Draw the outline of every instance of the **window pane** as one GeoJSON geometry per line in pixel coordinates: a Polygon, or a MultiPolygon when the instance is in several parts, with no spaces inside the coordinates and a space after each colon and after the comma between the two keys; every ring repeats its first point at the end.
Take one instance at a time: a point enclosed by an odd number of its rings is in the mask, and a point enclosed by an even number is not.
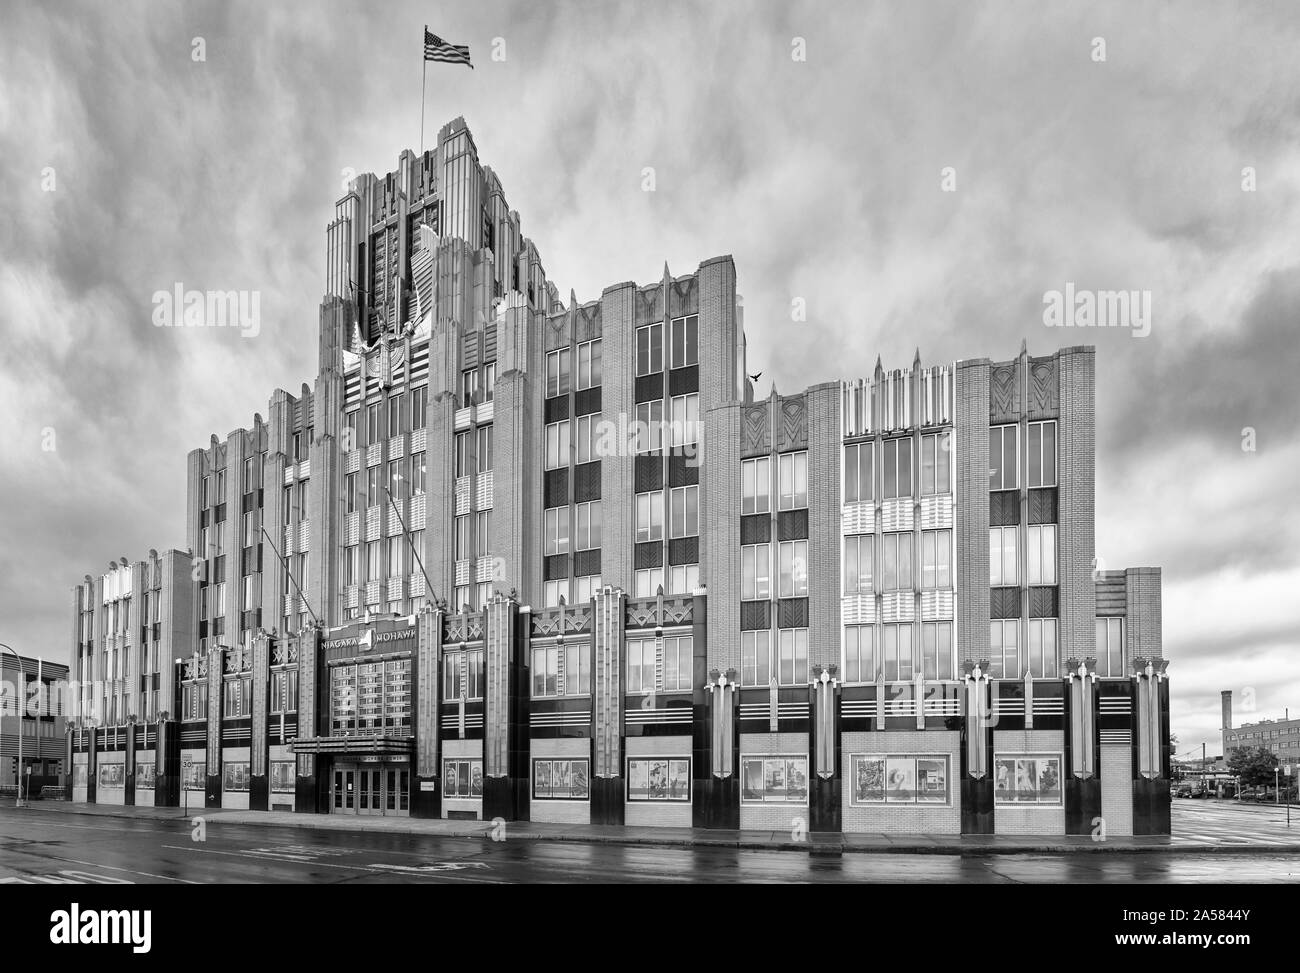
{"type": "Polygon", "coordinates": [[[1004,428],[1003,449],[1004,488],[1010,489],[1018,486],[1017,443],[1018,427],[1009,426],[1004,428]]]}

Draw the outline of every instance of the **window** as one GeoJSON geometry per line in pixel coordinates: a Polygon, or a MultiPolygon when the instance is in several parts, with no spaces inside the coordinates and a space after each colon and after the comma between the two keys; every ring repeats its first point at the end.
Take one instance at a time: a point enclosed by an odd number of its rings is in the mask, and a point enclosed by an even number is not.
{"type": "Polygon", "coordinates": [[[443,671],[444,681],[442,697],[444,701],[456,701],[460,699],[463,683],[463,653],[457,652],[455,653],[447,653],[444,659],[443,671]]]}
{"type": "Polygon", "coordinates": [[[388,400],[388,423],[387,430],[389,436],[395,436],[403,431],[402,416],[403,394],[392,394],[388,400]]]}
{"type": "Polygon", "coordinates": [[[599,574],[574,578],[575,602],[589,602],[601,586],[601,578],[599,574]]]}
{"type": "Polygon", "coordinates": [[[910,437],[884,441],[883,446],[883,497],[887,499],[912,496],[912,454],[910,437]]]}
{"type": "Polygon", "coordinates": [[[358,487],[358,473],[350,473],[345,475],[345,497],[346,503],[345,512],[350,513],[356,512],[359,508],[358,487]]]}
{"type": "Polygon", "coordinates": [[[254,455],[244,461],[242,493],[250,493],[258,489],[261,485],[261,467],[259,455],[254,455]]]}
{"type": "Polygon", "coordinates": [[[379,506],[384,498],[382,468],[377,465],[367,468],[367,481],[365,502],[367,506],[379,506]]]}
{"type": "Polygon", "coordinates": [[[342,424],[342,430],[340,440],[341,449],[345,452],[351,452],[359,447],[358,432],[359,409],[344,413],[342,424]]]}
{"type": "Polygon", "coordinates": [[[249,764],[245,762],[224,762],[223,767],[223,792],[245,792],[249,790],[249,764]]]}
{"type": "Polygon", "coordinates": [[[850,683],[875,681],[879,668],[879,664],[875,654],[874,625],[847,625],[845,629],[844,675],[845,681],[850,683]]]}
{"type": "Polygon", "coordinates": [[[670,367],[677,368],[698,364],[698,315],[691,315],[686,317],[673,319],[671,323],[671,352],[670,367]]]}
{"type": "Polygon", "coordinates": [[[990,624],[990,677],[1013,679],[1018,678],[1023,671],[1019,659],[1018,643],[1019,619],[1008,620],[993,620],[990,624]]]}
{"type": "Polygon", "coordinates": [[[949,770],[949,757],[945,755],[871,754],[853,754],[850,759],[852,770],[851,787],[851,804],[855,806],[884,804],[893,805],[945,805],[950,803],[949,770]]]}
{"type": "Polygon", "coordinates": [[[741,546],[742,562],[742,587],[741,596],[742,600],[764,600],[771,597],[770,586],[770,544],[765,544],[741,546]]]}
{"type": "Polygon", "coordinates": [[[426,487],[426,455],[423,451],[411,455],[411,496],[424,495],[426,487]]]}
{"type": "Polygon", "coordinates": [[[247,716],[251,714],[251,677],[239,677],[225,680],[223,684],[223,719],[236,718],[247,716]]]}
{"type": "Polygon", "coordinates": [[[597,450],[597,432],[600,421],[599,413],[577,417],[575,423],[574,454],[576,463],[587,463],[599,458],[599,454],[597,450]]]}
{"type": "Polygon", "coordinates": [[[806,596],[808,592],[807,579],[807,540],[780,542],[778,546],[779,570],[779,597],[784,598],[806,596]]]}
{"type": "Polygon", "coordinates": [[[546,396],[550,398],[568,394],[570,386],[570,351],[567,347],[556,351],[549,352],[546,356],[546,371],[547,387],[546,396]]]}
{"type": "Polygon", "coordinates": [[[627,758],[627,798],[628,802],[659,801],[689,803],[691,799],[690,758],[642,758],[627,758]]]}
{"type": "Polygon", "coordinates": [[[564,420],[559,422],[547,424],[545,434],[545,469],[550,470],[568,466],[570,453],[569,420],[564,420]]]}
{"type": "Polygon", "coordinates": [[[366,406],[366,420],[367,444],[374,444],[382,438],[383,432],[382,425],[383,415],[381,403],[376,402],[366,406]]]}
{"type": "Polygon", "coordinates": [[[446,798],[481,798],[483,785],[483,761],[479,759],[455,759],[445,758],[443,762],[443,793],[446,798]]]}
{"type": "Polygon", "coordinates": [[[466,431],[455,433],[454,450],[455,454],[454,471],[454,477],[459,478],[470,475],[472,465],[470,456],[471,432],[466,431]]]}
{"type": "Polygon", "coordinates": [[[388,578],[399,578],[405,573],[403,569],[403,556],[404,538],[395,536],[388,539],[388,578]]]}
{"type": "Polygon", "coordinates": [[[1017,585],[1017,527],[995,527],[990,529],[990,585],[1017,585]]]}
{"type": "Polygon", "coordinates": [[[663,586],[664,575],[662,568],[639,569],[635,573],[635,597],[642,598],[656,596],[659,588],[663,586]]]}
{"type": "Polygon", "coordinates": [[[686,565],[674,565],[669,568],[669,583],[665,593],[674,594],[690,594],[698,587],[699,564],[688,564],[686,565]]]}
{"type": "Polygon", "coordinates": [[[423,429],[426,423],[428,392],[427,386],[422,386],[411,390],[410,417],[410,423],[412,431],[423,429]]]}
{"type": "Polygon", "coordinates": [[[924,678],[928,680],[947,680],[955,678],[952,649],[952,627],[950,622],[938,622],[934,623],[923,623],[921,653],[924,678]]]}
{"type": "Polygon", "coordinates": [[[206,761],[189,761],[183,757],[182,762],[182,785],[184,790],[191,791],[204,791],[206,787],[206,761]]]}
{"type": "Polygon", "coordinates": [[[649,693],[656,689],[655,673],[657,658],[655,639],[631,639],[626,642],[626,693],[649,693]]]}
{"type": "Polygon", "coordinates": [[[454,518],[453,525],[453,560],[458,561],[464,561],[470,559],[471,555],[470,524],[470,515],[462,515],[454,518]]]}
{"type": "Polygon", "coordinates": [[[492,509],[477,511],[475,515],[475,556],[479,558],[489,556],[491,543],[491,527],[492,509]]]}
{"type": "Polygon", "coordinates": [[[779,465],[779,509],[784,510],[807,507],[807,451],[782,454],[778,457],[779,465]]]}
{"type": "Polygon", "coordinates": [[[1096,621],[1096,660],[1098,674],[1105,677],[1118,678],[1125,678],[1125,661],[1123,619],[1118,617],[1099,617],[1096,621]]]}
{"type": "Polygon", "coordinates": [[[742,461],[742,514],[755,514],[768,513],[770,509],[770,457],[742,461]]]}
{"type": "Polygon", "coordinates": [[[1032,525],[1027,528],[1027,580],[1029,585],[1053,585],[1057,584],[1056,567],[1056,545],[1057,529],[1056,525],[1032,525]]]}
{"type": "Polygon", "coordinates": [[[1027,438],[1029,488],[1056,486],[1056,420],[1028,423],[1027,438]]]}
{"type": "Polygon", "coordinates": [[[381,554],[379,541],[371,541],[365,543],[365,548],[367,572],[367,580],[375,581],[379,579],[381,574],[381,554]]]}
{"type": "Polygon", "coordinates": [[[922,531],[922,566],[921,589],[943,589],[951,587],[951,568],[952,534],[950,530],[922,531]]]}
{"type": "MultiPolygon", "coordinates": [[[[293,494],[292,487],[288,486],[283,486],[281,493],[282,524],[287,525],[291,524],[293,511],[293,494]]],[[[206,538],[200,542],[199,554],[202,556],[208,556],[208,548],[206,538]]]]}
{"type": "Polygon", "coordinates": [[[483,373],[484,377],[484,388],[483,401],[489,402],[493,401],[495,391],[496,375],[496,362],[492,361],[485,364],[483,373]]]}
{"type": "Polygon", "coordinates": [[[405,475],[401,469],[405,464],[404,460],[390,460],[388,464],[388,481],[387,488],[391,499],[395,501],[405,499],[405,475]]]}
{"type": "Polygon", "coordinates": [[[778,680],[780,685],[785,686],[807,685],[808,681],[807,628],[783,629],[778,632],[778,649],[779,655],[778,680]]]}
{"type": "Polygon", "coordinates": [[[533,775],[532,798],[536,800],[588,800],[589,759],[533,759],[533,775]]]}
{"type": "Polygon", "coordinates": [[[908,624],[900,625],[884,625],[883,630],[883,672],[885,681],[911,681],[914,677],[914,665],[912,649],[912,626],[908,624]]]}
{"type": "Polygon", "coordinates": [[[913,537],[912,533],[893,532],[882,535],[883,563],[883,591],[908,590],[913,587],[912,554],[913,550],[913,537]]]}
{"type": "Polygon", "coordinates": [[[476,472],[481,474],[493,470],[493,428],[492,424],[478,426],[476,433],[476,472]]]}
{"type": "Polygon", "coordinates": [[[478,376],[477,369],[471,368],[462,371],[460,403],[461,407],[467,407],[476,403],[478,390],[478,376]]]}
{"type": "Polygon", "coordinates": [[[697,536],[699,532],[698,485],[671,489],[671,505],[670,536],[674,538],[682,537],[697,536]]]}
{"type": "Polygon", "coordinates": [[[250,511],[242,515],[241,521],[242,547],[248,548],[257,542],[258,533],[256,527],[256,515],[250,511]]]}
{"type": "Polygon", "coordinates": [[[600,338],[578,344],[578,371],[576,389],[582,390],[602,385],[601,374],[601,350],[602,344],[600,338]]]}
{"type": "Polygon", "coordinates": [[[270,713],[284,713],[295,712],[297,708],[298,669],[277,669],[271,671],[270,713]]]}
{"type": "Polygon", "coordinates": [[[788,754],[784,755],[762,756],[741,755],[741,803],[784,803],[805,804],[808,796],[807,755],[788,754]]]}
{"type": "Polygon", "coordinates": [[[663,371],[663,324],[658,323],[638,328],[636,332],[636,376],[652,374],[663,371]]]}
{"type": "Polygon", "coordinates": [[[568,579],[558,579],[544,582],[544,606],[549,607],[557,607],[560,603],[562,597],[566,604],[570,604],[570,584],[568,579]]]}
{"type": "Polygon", "coordinates": [[[582,644],[553,645],[533,648],[532,659],[533,697],[568,695],[587,695],[590,691],[591,665],[591,643],[582,644]]]}
{"type": "Polygon", "coordinates": [[[569,549],[569,507],[564,507],[545,509],[543,530],[544,554],[548,556],[567,553],[569,549]]]}
{"type": "Polygon", "coordinates": [[[661,540],[663,536],[663,520],[664,516],[662,491],[636,494],[637,527],[636,540],[642,542],[661,540]]]}
{"type": "Polygon", "coordinates": [[[872,571],[873,567],[873,535],[850,535],[844,538],[844,575],[843,594],[848,595],[873,593],[872,571]]]}
{"type": "Polygon", "coordinates": [[[270,790],[275,793],[293,793],[295,789],[295,761],[290,760],[286,761],[270,761],[270,790]]]}
{"type": "Polygon", "coordinates": [[[1014,425],[990,426],[989,435],[989,443],[990,491],[1006,489],[1014,489],[1018,487],[1018,426],[1014,425]]]}
{"type": "Polygon", "coordinates": [[[1035,678],[1059,678],[1057,642],[1057,619],[1031,618],[1028,624],[1028,668],[1031,676],[1035,678]]]}
{"type": "Polygon", "coordinates": [[[206,720],[208,704],[208,683],[204,682],[188,682],[182,684],[182,719],[187,721],[206,720]]]}
{"type": "Polygon", "coordinates": [[[874,500],[873,459],[873,442],[864,442],[844,446],[844,496],[842,500],[846,503],[874,500]]]}
{"type": "Polygon", "coordinates": [[[995,805],[1040,805],[1059,806],[1062,802],[1062,793],[1060,771],[1061,756],[1057,754],[1011,754],[995,753],[994,760],[995,805]]]}
{"type": "Polygon", "coordinates": [[[663,399],[658,399],[637,404],[636,435],[636,453],[659,452],[662,447],[663,415],[663,399]]]}
{"type": "Polygon", "coordinates": [[[950,471],[949,460],[951,453],[951,431],[934,434],[923,435],[921,441],[921,491],[923,495],[947,494],[950,488],[950,471]]]}
{"type": "Polygon", "coordinates": [[[697,392],[685,395],[672,397],[671,404],[670,446],[674,447],[698,443],[698,415],[699,397],[697,392]]]}

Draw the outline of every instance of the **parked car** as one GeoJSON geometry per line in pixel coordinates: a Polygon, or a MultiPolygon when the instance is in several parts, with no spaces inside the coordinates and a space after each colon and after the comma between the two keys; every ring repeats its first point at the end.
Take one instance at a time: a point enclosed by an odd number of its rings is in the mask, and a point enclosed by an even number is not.
{"type": "Polygon", "coordinates": [[[1193,790],[1191,786],[1183,784],[1177,787],[1174,796],[1181,798],[1189,798],[1193,796],[1193,790]]]}

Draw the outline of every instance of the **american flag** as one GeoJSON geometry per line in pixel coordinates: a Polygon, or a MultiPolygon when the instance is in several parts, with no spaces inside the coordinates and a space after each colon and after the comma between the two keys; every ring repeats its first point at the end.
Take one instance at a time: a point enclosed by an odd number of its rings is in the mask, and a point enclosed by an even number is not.
{"type": "Polygon", "coordinates": [[[456,64],[464,64],[474,69],[470,59],[468,46],[451,44],[432,34],[426,27],[424,34],[424,58],[426,62],[430,60],[456,64]]]}

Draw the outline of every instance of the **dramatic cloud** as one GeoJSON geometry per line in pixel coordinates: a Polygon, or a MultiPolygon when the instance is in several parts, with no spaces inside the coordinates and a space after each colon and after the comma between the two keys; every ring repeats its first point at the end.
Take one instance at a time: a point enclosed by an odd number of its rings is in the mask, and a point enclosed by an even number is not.
{"type": "Polygon", "coordinates": [[[429,15],[442,35],[471,46],[477,69],[430,66],[425,144],[448,118],[463,114],[562,294],[592,301],[608,283],[685,273],[715,254],[733,253],[745,302],[751,367],[784,391],[912,361],[1012,357],[1026,337],[1034,355],[1085,342],[1098,345],[1098,549],[1110,565],[1162,565],[1176,726],[1185,747],[1217,741],[1218,690],[1251,688],[1260,716],[1300,702],[1296,615],[1282,609],[1300,578],[1293,494],[1300,457],[1295,422],[1300,310],[1300,73],[1297,20],[1284,4],[1182,4],[1177,11],[1132,4],[601,3],[424,5],[86,2],[7,10],[0,40],[0,157],[7,197],[0,225],[0,560],[0,641],[60,659],[70,644],[69,586],[114,558],[184,544],[184,454],[252,421],[277,386],[295,390],[314,373],[326,225],[347,170],[385,172],[420,139],[420,27],[429,15]],[[175,286],[260,292],[262,333],[152,327],[151,295],[175,286]],[[1152,332],[1044,327],[1043,295],[1066,287],[1151,291],[1152,332]],[[1106,61],[1093,61],[1094,38],[1105,38],[1106,61]],[[655,192],[642,192],[644,169],[654,168],[655,192]],[[956,190],[940,190],[950,166],[956,190]]]}

